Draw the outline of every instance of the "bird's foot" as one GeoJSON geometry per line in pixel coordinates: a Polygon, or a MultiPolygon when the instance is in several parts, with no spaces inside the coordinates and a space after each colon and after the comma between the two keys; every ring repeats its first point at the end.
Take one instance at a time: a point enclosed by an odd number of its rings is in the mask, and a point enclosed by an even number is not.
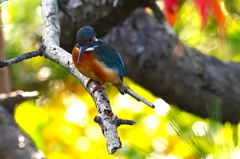
{"type": "Polygon", "coordinates": [[[94,80],[90,79],[89,80],[86,85],[86,89],[89,85],[89,84],[94,80]]]}
{"type": "Polygon", "coordinates": [[[87,85],[86,83],[86,88],[87,88],[89,84],[94,80],[90,79],[89,78],[87,85]]]}
{"type": "MultiPolygon", "coordinates": [[[[105,83],[106,82],[102,82],[102,84],[98,86],[95,87],[91,93],[95,92],[97,89],[102,88],[100,89],[105,89],[104,85],[105,83]]],[[[91,79],[90,78],[86,85],[86,89],[92,81],[95,81],[91,79]]]]}
{"type": "Polygon", "coordinates": [[[100,89],[105,89],[104,84],[106,83],[104,82],[100,85],[95,87],[91,93],[94,93],[96,90],[102,88],[100,89]]]}

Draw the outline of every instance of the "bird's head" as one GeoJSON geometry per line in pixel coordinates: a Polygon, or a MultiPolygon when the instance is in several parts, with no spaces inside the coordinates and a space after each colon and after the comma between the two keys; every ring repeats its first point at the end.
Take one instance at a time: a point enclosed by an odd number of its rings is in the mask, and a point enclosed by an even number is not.
{"type": "Polygon", "coordinates": [[[84,52],[88,47],[91,43],[91,42],[95,40],[96,34],[93,28],[89,26],[83,26],[82,29],[81,27],[77,33],[77,43],[79,47],[80,51],[78,58],[77,63],[79,62],[81,57],[84,52]]]}

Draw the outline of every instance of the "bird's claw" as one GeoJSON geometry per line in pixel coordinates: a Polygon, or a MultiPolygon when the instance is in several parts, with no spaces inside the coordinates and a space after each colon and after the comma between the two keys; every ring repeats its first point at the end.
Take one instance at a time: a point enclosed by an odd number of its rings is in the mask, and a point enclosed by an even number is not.
{"type": "Polygon", "coordinates": [[[96,90],[102,88],[100,89],[105,89],[105,88],[102,84],[100,85],[95,87],[91,93],[91,94],[95,92],[96,90]]]}
{"type": "Polygon", "coordinates": [[[86,89],[89,85],[89,84],[94,80],[90,79],[89,80],[86,85],[86,89]]]}

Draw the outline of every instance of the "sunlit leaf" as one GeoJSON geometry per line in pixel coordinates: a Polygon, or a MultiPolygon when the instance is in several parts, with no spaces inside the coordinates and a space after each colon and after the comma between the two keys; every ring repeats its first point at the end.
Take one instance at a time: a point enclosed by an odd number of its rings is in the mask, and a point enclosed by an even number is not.
{"type": "Polygon", "coordinates": [[[165,7],[163,11],[167,20],[171,26],[173,26],[175,22],[177,17],[178,7],[178,0],[164,0],[163,3],[164,1],[164,5],[165,7]]]}
{"type": "Polygon", "coordinates": [[[217,0],[207,0],[209,1],[203,0],[194,0],[199,11],[202,21],[202,26],[205,27],[210,16],[211,16],[215,19],[218,24],[219,30],[219,34],[222,38],[224,36],[225,22],[225,17],[223,13],[222,8],[220,6],[220,2],[217,0]]]}

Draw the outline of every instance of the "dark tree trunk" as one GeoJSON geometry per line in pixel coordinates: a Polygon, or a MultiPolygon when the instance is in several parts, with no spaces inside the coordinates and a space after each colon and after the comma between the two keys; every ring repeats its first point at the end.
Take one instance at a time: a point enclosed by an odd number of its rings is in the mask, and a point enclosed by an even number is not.
{"type": "Polygon", "coordinates": [[[193,49],[187,49],[194,54],[199,62],[206,71],[205,80],[196,75],[198,71],[186,54],[186,50],[180,58],[173,58],[173,50],[175,49],[177,42],[174,38],[168,35],[167,30],[154,19],[141,10],[137,10],[131,17],[127,19],[121,27],[116,27],[113,29],[104,37],[105,41],[113,45],[121,54],[125,63],[129,77],[136,82],[153,93],[153,94],[162,98],[167,102],[175,105],[182,109],[199,116],[204,117],[208,117],[208,113],[206,105],[221,97],[222,109],[222,117],[223,121],[230,121],[235,123],[239,121],[240,111],[240,65],[235,63],[228,63],[220,61],[214,57],[205,55],[193,49]],[[215,87],[217,91],[205,89],[204,86],[210,82],[210,87],[215,87]],[[222,92],[224,95],[219,96],[222,92]]]}
{"type": "Polygon", "coordinates": [[[121,0],[115,8],[110,1],[106,4],[101,4],[91,3],[96,1],[85,0],[84,3],[79,0],[71,0],[68,4],[68,6],[77,20],[77,24],[72,24],[61,13],[60,18],[62,31],[61,32],[61,43],[62,47],[71,52],[71,48],[76,44],[76,33],[79,28],[84,25],[90,25],[94,27],[98,35],[108,43],[114,46],[120,53],[124,61],[129,77],[137,83],[150,91],[155,95],[160,97],[170,104],[173,104],[186,111],[202,117],[208,117],[206,105],[218,98],[221,98],[222,114],[222,122],[229,121],[237,124],[240,114],[240,65],[236,63],[228,63],[220,61],[214,57],[205,55],[193,49],[183,46],[184,53],[178,58],[173,57],[173,51],[179,44],[177,37],[174,35],[166,24],[158,21],[143,11],[143,9],[139,9],[132,14],[135,9],[140,7],[147,6],[149,1],[121,0]],[[186,55],[186,50],[194,56],[204,70],[203,76],[195,75],[200,72],[194,65],[192,60],[186,55]]]}
{"type": "Polygon", "coordinates": [[[75,44],[76,42],[76,34],[80,26],[89,25],[94,28],[96,32],[98,37],[102,37],[107,34],[110,29],[117,25],[121,25],[124,20],[131,15],[131,14],[136,8],[141,7],[147,6],[149,0],[109,0],[105,1],[99,0],[69,0],[67,5],[76,21],[76,23],[72,23],[70,19],[61,12],[59,16],[60,18],[61,32],[61,39],[60,43],[61,47],[62,47],[70,52],[75,44]]]}
{"type": "Polygon", "coordinates": [[[28,92],[29,95],[24,95],[24,92],[20,91],[16,91],[8,94],[0,94],[0,158],[3,159],[45,159],[44,155],[37,149],[31,140],[18,126],[15,121],[13,117],[14,107],[15,109],[16,105],[28,99],[34,98],[36,97],[36,93],[35,92],[31,93],[28,92]]]}

